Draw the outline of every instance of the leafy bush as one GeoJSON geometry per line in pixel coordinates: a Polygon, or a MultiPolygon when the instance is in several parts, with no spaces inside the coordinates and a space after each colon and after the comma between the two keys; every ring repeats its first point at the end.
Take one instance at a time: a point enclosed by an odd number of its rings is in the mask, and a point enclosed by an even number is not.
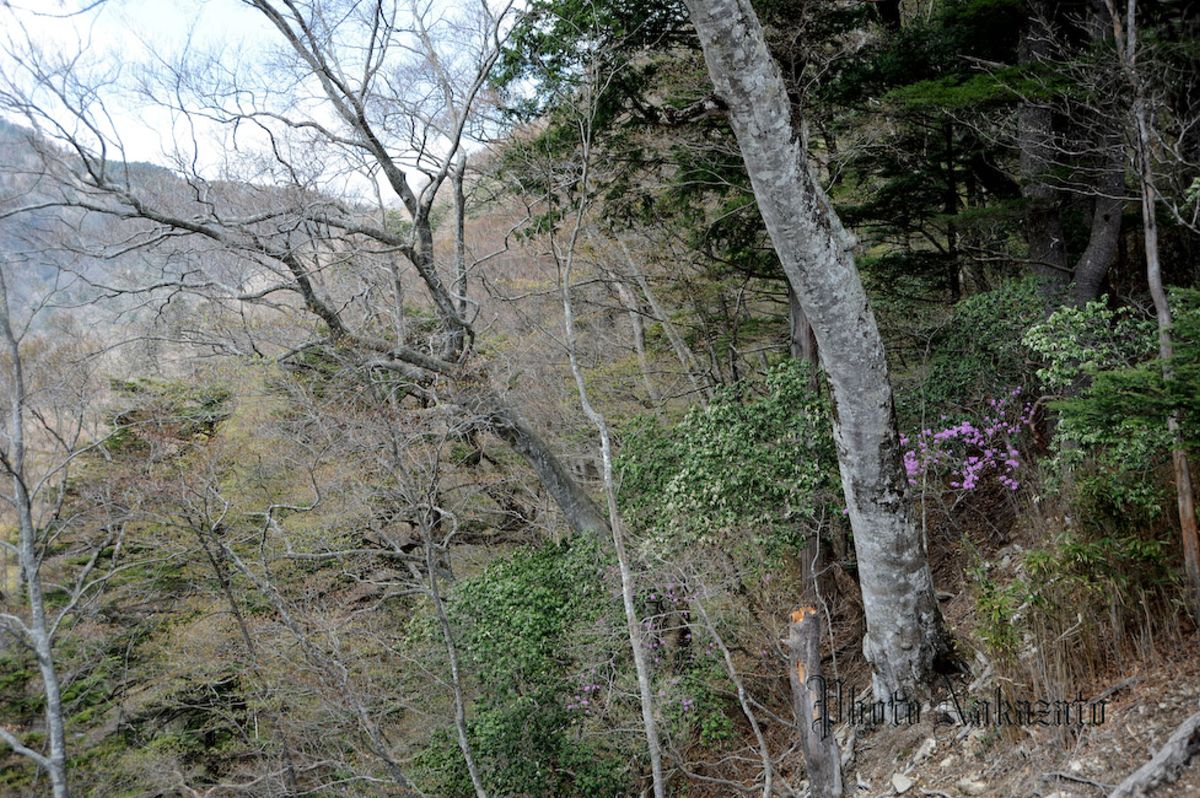
{"type": "Polygon", "coordinates": [[[1011,385],[1028,384],[1031,376],[1026,350],[1020,343],[1027,330],[1042,318],[1042,306],[1035,279],[1009,282],[994,290],[970,296],[957,304],[950,319],[933,333],[927,371],[919,388],[898,394],[898,413],[905,424],[918,424],[923,417],[945,414],[955,415],[981,407],[988,398],[1002,395],[1011,385]]]}
{"type": "Polygon", "coordinates": [[[1186,418],[1195,418],[1195,412],[1187,407],[1200,389],[1200,376],[1196,363],[1200,324],[1194,292],[1176,293],[1177,378],[1170,386],[1162,379],[1162,364],[1157,359],[1157,327],[1153,320],[1138,317],[1129,309],[1110,310],[1103,299],[1080,308],[1063,308],[1025,335],[1025,343],[1043,361],[1037,375],[1047,390],[1064,397],[1052,405],[1061,414],[1054,441],[1055,457],[1050,466],[1060,478],[1070,474],[1083,511],[1092,521],[1133,528],[1146,525],[1162,513],[1165,505],[1165,481],[1155,471],[1167,461],[1172,444],[1167,428],[1167,414],[1177,410],[1186,418]]]}
{"type": "Polygon", "coordinates": [[[1024,336],[1024,345],[1042,360],[1042,365],[1037,371],[1037,377],[1048,391],[1061,394],[1082,386],[1085,381],[1099,371],[1133,365],[1152,356],[1155,351],[1155,326],[1152,320],[1138,317],[1128,308],[1112,310],[1107,307],[1107,297],[1102,297],[1081,307],[1061,307],[1043,323],[1033,326],[1024,336]]]}
{"type": "Polygon", "coordinates": [[[699,542],[746,542],[745,531],[755,530],[750,542],[766,546],[769,550],[802,545],[819,520],[839,511],[840,493],[829,411],[825,399],[809,387],[807,366],[789,360],[769,373],[764,396],[746,397],[747,388],[727,390],[706,406],[693,409],[679,424],[667,430],[643,420],[625,431],[618,463],[622,509],[632,521],[652,534],[659,546],[667,549],[699,542]]]}
{"type": "MultiPolygon", "coordinates": [[[[1092,371],[1092,384],[1078,397],[1060,404],[1064,417],[1075,428],[1093,430],[1112,429],[1115,424],[1135,425],[1148,430],[1164,430],[1169,416],[1174,415],[1180,423],[1184,441],[1193,451],[1200,449],[1200,291],[1178,289],[1171,292],[1174,321],[1171,333],[1174,353],[1169,364],[1172,380],[1163,377],[1163,362],[1157,358],[1146,360],[1127,366],[1092,371]]],[[[1154,352],[1157,342],[1155,325],[1147,321],[1142,328],[1142,347],[1154,352]]]]}
{"type": "MultiPolygon", "coordinates": [[[[479,688],[467,729],[484,778],[491,794],[533,796],[581,795],[616,796],[623,794],[627,780],[622,756],[577,733],[586,716],[570,708],[572,673],[578,669],[572,651],[585,644],[614,602],[606,601],[602,579],[608,562],[596,543],[579,538],[562,545],[522,550],[489,566],[483,574],[458,584],[451,594],[448,609],[464,664],[470,667],[479,688]]],[[[453,732],[438,731],[415,761],[426,791],[447,798],[475,795],[453,732]]]]}

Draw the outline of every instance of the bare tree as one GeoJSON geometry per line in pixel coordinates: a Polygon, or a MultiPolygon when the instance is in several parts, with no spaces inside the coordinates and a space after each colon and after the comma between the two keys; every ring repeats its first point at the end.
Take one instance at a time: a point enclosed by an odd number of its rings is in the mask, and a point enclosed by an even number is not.
{"type": "Polygon", "coordinates": [[[63,187],[49,203],[129,221],[120,239],[101,255],[176,245],[182,266],[140,284],[104,285],[111,292],[198,293],[226,306],[245,304],[290,313],[302,308],[311,318],[308,338],[274,353],[284,359],[321,348],[352,352],[362,366],[406,375],[428,399],[435,383],[439,402],[477,420],[480,429],[504,440],[525,459],[576,532],[608,534],[607,519],[554,451],[504,395],[490,385],[488,364],[476,355],[464,250],[457,244],[449,280],[436,250],[435,225],[443,185],[460,182],[468,133],[484,123],[476,111],[504,42],[511,6],[470,8],[444,15],[423,4],[396,2],[338,11],[333,3],[253,0],[250,4],[282,41],[280,74],[208,76],[200,59],[169,61],[141,87],[147,97],[198,126],[211,125],[230,131],[251,130],[266,143],[267,171],[279,186],[242,194],[203,177],[194,165],[198,152],[179,156],[185,181],[155,188],[123,163],[121,140],[106,131],[104,97],[67,63],[46,58],[34,48],[11,54],[25,72],[22,84],[10,80],[2,102],[60,145],[43,147],[47,170],[63,187]],[[406,218],[381,225],[357,203],[322,192],[334,172],[356,167],[381,181],[406,218]],[[411,331],[402,321],[415,297],[404,285],[401,263],[425,290],[418,296],[438,321],[436,333],[411,331]],[[236,253],[239,261],[222,273],[204,257],[215,250],[236,253]],[[357,273],[368,286],[361,294],[344,276],[357,273]],[[276,90],[285,80],[297,88],[292,96],[276,90]]]}
{"type": "MultiPolygon", "coordinates": [[[[1138,7],[1136,0],[1128,0],[1124,16],[1112,0],[1108,1],[1120,65],[1132,90],[1132,101],[1129,112],[1134,134],[1133,151],[1139,188],[1147,280],[1154,305],[1158,331],[1158,347],[1164,379],[1169,382],[1173,379],[1172,313],[1163,283],[1158,242],[1158,193],[1154,167],[1153,150],[1160,137],[1154,129],[1146,79],[1139,62],[1138,7]]],[[[1200,536],[1197,529],[1197,517],[1188,456],[1182,438],[1178,416],[1173,412],[1166,421],[1173,440],[1172,460],[1185,569],[1193,610],[1200,615],[1200,536]]]]}
{"type": "MultiPolygon", "coordinates": [[[[0,626],[18,645],[30,647],[36,660],[45,707],[46,751],[39,751],[24,743],[16,730],[0,726],[0,740],[47,772],[55,798],[68,797],[67,746],[62,674],[54,650],[66,622],[89,606],[118,569],[129,511],[118,502],[100,501],[87,513],[71,508],[67,485],[77,461],[98,450],[105,440],[94,426],[95,414],[90,402],[95,387],[89,380],[92,355],[79,346],[57,362],[49,357],[43,311],[62,295],[55,290],[14,307],[12,302],[10,262],[0,264],[0,342],[5,372],[2,380],[6,415],[0,448],[0,468],[9,480],[10,490],[2,495],[6,513],[15,515],[18,543],[0,542],[6,554],[13,554],[19,566],[24,601],[5,601],[0,626]],[[82,564],[65,567],[55,554],[67,551],[82,564]],[[33,353],[41,349],[41,363],[33,353]]],[[[31,263],[19,263],[18,268],[33,268],[31,263]]]]}
{"type": "Polygon", "coordinates": [[[595,428],[599,441],[600,475],[608,513],[608,522],[617,559],[628,639],[637,679],[642,722],[651,769],[654,798],[666,798],[666,789],[662,750],[655,710],[652,677],[642,625],[635,603],[636,586],[632,562],[627,546],[626,533],[617,501],[617,488],[614,476],[614,447],[608,420],[602,411],[593,403],[579,356],[573,298],[573,283],[580,237],[584,234],[589,203],[593,129],[595,109],[588,101],[602,90],[602,82],[607,76],[589,75],[577,98],[575,123],[580,143],[577,192],[579,197],[564,241],[551,233],[551,252],[557,268],[563,318],[564,343],[581,408],[589,421],[595,428]]]}

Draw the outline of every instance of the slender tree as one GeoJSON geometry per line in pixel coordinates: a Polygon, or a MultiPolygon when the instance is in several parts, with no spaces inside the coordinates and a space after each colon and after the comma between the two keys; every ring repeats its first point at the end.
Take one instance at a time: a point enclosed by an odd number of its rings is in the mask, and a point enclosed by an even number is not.
{"type": "MultiPolygon", "coordinates": [[[[1124,15],[1108,0],[1118,55],[1132,92],[1130,115],[1134,134],[1133,151],[1139,190],[1148,286],[1154,303],[1158,332],[1158,347],[1164,380],[1170,382],[1173,378],[1174,345],[1172,339],[1172,313],[1163,282],[1159,250],[1157,215],[1158,196],[1154,171],[1153,150],[1157,136],[1153,128],[1145,77],[1139,62],[1138,9],[1136,0],[1128,0],[1124,15]]],[[[1200,538],[1188,456],[1182,437],[1178,416],[1172,412],[1167,422],[1173,443],[1172,458],[1185,571],[1193,609],[1200,616],[1200,538]]]]}

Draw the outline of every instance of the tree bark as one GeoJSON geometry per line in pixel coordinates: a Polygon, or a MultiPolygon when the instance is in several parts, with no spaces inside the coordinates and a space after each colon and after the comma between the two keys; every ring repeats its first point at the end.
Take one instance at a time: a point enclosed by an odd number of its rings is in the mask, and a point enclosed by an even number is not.
{"type": "Polygon", "coordinates": [[[823,704],[820,691],[813,686],[823,683],[820,664],[820,622],[816,607],[806,606],[792,613],[788,639],[790,674],[795,716],[799,727],[801,747],[810,784],[810,795],[814,798],[840,798],[844,795],[840,758],[835,738],[826,726],[826,719],[817,714],[828,710],[823,704]]]}
{"type": "MultiPolygon", "coordinates": [[[[1171,334],[1172,316],[1167,295],[1162,282],[1156,214],[1156,191],[1153,172],[1152,150],[1154,138],[1142,80],[1137,64],[1137,0],[1128,0],[1124,36],[1120,28],[1120,18],[1113,7],[1114,34],[1127,76],[1132,85],[1134,98],[1131,108],[1134,127],[1147,277],[1156,312],[1160,358],[1164,380],[1169,382],[1174,378],[1172,361],[1174,353],[1171,334]]],[[[1190,470],[1177,415],[1173,411],[1166,422],[1173,441],[1172,459],[1185,569],[1190,603],[1195,614],[1200,618],[1200,542],[1190,470]]]]}
{"type": "MultiPolygon", "coordinates": [[[[1022,195],[1025,199],[1025,230],[1031,263],[1047,308],[1053,307],[1070,279],[1060,212],[1060,195],[1058,190],[1047,182],[1047,174],[1053,162],[1054,152],[1053,109],[1043,101],[1024,100],[1018,112],[1018,145],[1022,195]]],[[[1034,0],[1030,15],[1022,32],[1018,56],[1022,65],[1031,67],[1046,57],[1049,46],[1049,32],[1041,19],[1042,1],[1034,0]]]]}
{"type": "MultiPolygon", "coordinates": [[[[576,212],[575,224],[565,254],[561,256],[555,246],[555,257],[561,268],[559,276],[566,348],[582,411],[597,430],[600,445],[601,473],[609,519],[608,525],[616,554],[621,584],[623,609],[627,625],[627,632],[638,685],[643,726],[650,763],[654,798],[666,798],[666,782],[662,762],[662,748],[655,716],[652,677],[643,633],[642,620],[637,611],[635,600],[635,580],[626,544],[625,532],[618,507],[613,465],[613,448],[609,426],[604,414],[592,404],[578,355],[571,290],[571,282],[576,248],[586,207],[583,203],[576,212]]],[[[585,136],[583,142],[583,173],[581,182],[586,196],[590,160],[589,139],[585,136]]]]}
{"type": "Polygon", "coordinates": [[[466,703],[462,683],[457,650],[449,620],[442,601],[437,574],[438,565],[434,553],[434,545],[432,540],[433,524],[424,524],[423,534],[425,546],[426,560],[431,596],[447,654],[450,671],[455,713],[455,726],[458,743],[474,790],[477,798],[488,798],[469,738],[466,717],[466,703]]]}
{"type": "Polygon", "coordinates": [[[629,318],[631,335],[647,395],[650,405],[656,408],[661,406],[662,400],[651,373],[646,350],[644,321],[641,306],[628,286],[619,279],[615,279],[614,283],[620,302],[625,308],[629,318]]]}
{"type": "Polygon", "coordinates": [[[528,423],[519,412],[489,387],[469,388],[462,396],[463,403],[472,411],[482,416],[488,429],[503,440],[525,459],[562,512],[567,522],[576,533],[607,537],[610,533],[609,523],[601,510],[584,488],[572,475],[553,450],[528,423]]]}
{"type": "Polygon", "coordinates": [[[872,665],[874,693],[883,701],[894,692],[920,695],[933,674],[934,661],[947,653],[946,637],[935,595],[923,538],[914,522],[897,433],[893,398],[881,338],[853,259],[853,243],[808,167],[801,119],[793,115],[781,73],[769,54],[760,23],[747,0],[686,0],[717,92],[729,104],[730,118],[765,224],[792,288],[812,326],[831,391],[835,439],[848,515],[854,534],[867,627],[864,652],[872,665]]]}
{"type": "Polygon", "coordinates": [[[789,349],[792,357],[808,364],[810,368],[809,387],[815,390],[819,383],[819,355],[815,336],[799,299],[789,283],[788,288],[789,310],[789,349]]]}
{"type": "Polygon", "coordinates": [[[10,414],[8,435],[9,447],[3,464],[13,484],[12,500],[18,515],[18,558],[29,607],[29,623],[23,630],[34,652],[42,682],[49,755],[41,755],[26,748],[7,735],[3,737],[13,749],[30,757],[48,772],[54,798],[68,798],[64,718],[60,683],[54,659],[51,625],[48,621],[40,573],[41,560],[38,549],[32,496],[27,482],[24,432],[25,410],[27,395],[19,343],[11,321],[7,285],[4,275],[0,269],[0,332],[3,336],[10,368],[10,414]]]}
{"type": "Polygon", "coordinates": [[[1125,203],[1125,148],[1118,135],[1110,135],[1106,137],[1106,161],[1096,187],[1089,240],[1074,269],[1075,303],[1080,307],[1098,298],[1109,270],[1116,259],[1120,242],[1123,210],[1125,203]]]}

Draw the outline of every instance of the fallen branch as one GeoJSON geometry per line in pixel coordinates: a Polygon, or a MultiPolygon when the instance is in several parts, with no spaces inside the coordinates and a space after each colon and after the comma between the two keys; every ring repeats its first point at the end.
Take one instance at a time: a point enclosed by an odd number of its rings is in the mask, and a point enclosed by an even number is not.
{"type": "Polygon", "coordinates": [[[1161,784],[1174,781],[1190,759],[1200,751],[1200,711],[1184,721],[1174,732],[1163,747],[1145,764],[1129,776],[1109,794],[1108,798],[1131,798],[1138,795],[1143,795],[1161,784]]]}
{"type": "Polygon", "coordinates": [[[1107,792],[1113,789],[1113,785],[1099,782],[1088,778],[1060,771],[1043,773],[1041,779],[1048,781],[1058,779],[1069,781],[1096,787],[1107,792]]]}
{"type": "Polygon", "coordinates": [[[1110,697],[1120,691],[1137,684],[1143,681],[1142,677],[1135,676],[1127,678],[1113,685],[1098,695],[1091,699],[1090,704],[1095,704],[1110,697]]]}

